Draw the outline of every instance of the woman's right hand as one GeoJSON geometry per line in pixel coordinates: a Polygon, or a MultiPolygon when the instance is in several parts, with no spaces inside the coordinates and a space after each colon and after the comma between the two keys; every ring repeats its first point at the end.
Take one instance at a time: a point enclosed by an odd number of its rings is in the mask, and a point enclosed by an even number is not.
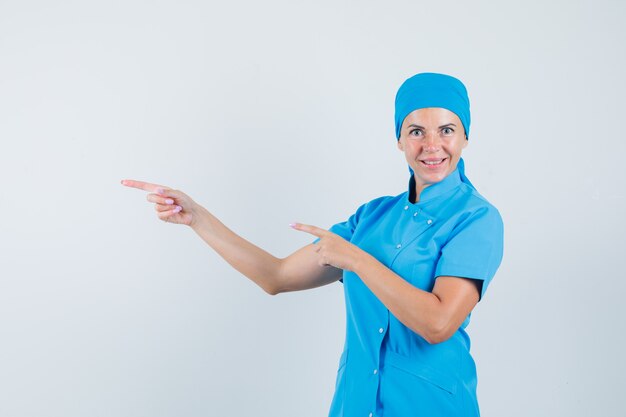
{"type": "Polygon", "coordinates": [[[187,195],[181,191],[172,189],[165,186],[139,181],[126,179],[121,181],[122,185],[150,192],[147,196],[148,201],[154,203],[158,218],[166,222],[186,225],[191,226],[198,216],[198,205],[187,195]]]}
{"type": "Polygon", "coordinates": [[[276,294],[280,292],[301,290],[318,287],[341,279],[342,271],[338,268],[320,265],[316,244],[309,244],[284,259],[277,258],[236,234],[222,223],[204,208],[182,192],[161,185],[132,180],[122,180],[122,185],[148,191],[147,200],[154,203],[159,219],[173,223],[189,225],[202,239],[233,267],[258,285],[270,294],[276,294]]]}

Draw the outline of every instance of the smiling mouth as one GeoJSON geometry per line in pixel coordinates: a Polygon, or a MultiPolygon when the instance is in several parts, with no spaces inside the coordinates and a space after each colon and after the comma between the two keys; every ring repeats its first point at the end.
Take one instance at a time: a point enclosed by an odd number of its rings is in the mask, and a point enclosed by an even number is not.
{"type": "Polygon", "coordinates": [[[442,165],[447,159],[448,158],[439,158],[441,159],[436,159],[420,160],[420,162],[424,165],[428,167],[434,168],[442,165]]]}

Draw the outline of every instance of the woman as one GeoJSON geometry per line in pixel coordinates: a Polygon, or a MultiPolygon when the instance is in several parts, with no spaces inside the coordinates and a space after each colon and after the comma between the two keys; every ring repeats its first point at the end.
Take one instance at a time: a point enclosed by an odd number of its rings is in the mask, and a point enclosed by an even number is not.
{"type": "Polygon", "coordinates": [[[471,311],[484,294],[502,259],[503,227],[499,212],[477,192],[465,175],[461,154],[468,142],[470,123],[469,101],[465,87],[458,79],[444,74],[420,73],[404,81],[396,96],[395,109],[397,146],[405,155],[411,173],[408,190],[400,195],[381,197],[361,205],[347,221],[335,224],[328,230],[305,224],[290,224],[294,229],[315,235],[317,239],[284,259],[276,258],[235,234],[204,208],[180,191],[133,180],[121,181],[125,185],[149,191],[148,201],[155,203],[158,217],[165,221],[188,225],[230,264],[271,294],[314,288],[341,280],[344,286],[347,314],[347,332],[344,350],[341,356],[330,416],[374,417],[437,416],[479,416],[476,394],[476,372],[465,327],[469,322],[471,311]]]}

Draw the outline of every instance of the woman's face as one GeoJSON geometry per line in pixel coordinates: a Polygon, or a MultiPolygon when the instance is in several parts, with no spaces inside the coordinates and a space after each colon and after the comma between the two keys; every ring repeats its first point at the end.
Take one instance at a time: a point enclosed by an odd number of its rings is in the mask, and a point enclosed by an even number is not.
{"type": "Polygon", "coordinates": [[[403,122],[400,138],[398,142],[398,148],[404,152],[407,162],[414,171],[417,191],[417,197],[425,187],[442,180],[448,175],[455,170],[463,149],[467,146],[464,128],[460,120],[456,114],[446,109],[434,107],[418,109],[410,113],[403,122]]]}

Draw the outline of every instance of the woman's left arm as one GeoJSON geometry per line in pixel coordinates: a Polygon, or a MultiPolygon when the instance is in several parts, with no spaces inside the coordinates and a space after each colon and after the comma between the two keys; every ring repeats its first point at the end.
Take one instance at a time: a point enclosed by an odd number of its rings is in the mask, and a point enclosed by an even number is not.
{"type": "Polygon", "coordinates": [[[334,233],[314,226],[295,223],[292,228],[307,232],[321,238],[316,244],[320,265],[328,265],[355,272],[368,287],[391,312],[397,319],[420,335],[431,344],[443,342],[454,334],[479,300],[479,281],[470,279],[447,276],[441,276],[436,279],[432,293],[415,287],[384,265],[371,255],[334,233]]]}
{"type": "Polygon", "coordinates": [[[392,312],[397,319],[420,335],[431,344],[443,342],[452,336],[458,329],[468,315],[479,301],[478,281],[457,277],[441,276],[436,279],[432,292],[422,290],[414,286],[381,263],[372,256],[361,250],[363,258],[357,262],[354,271],[387,308],[392,312]]]}

